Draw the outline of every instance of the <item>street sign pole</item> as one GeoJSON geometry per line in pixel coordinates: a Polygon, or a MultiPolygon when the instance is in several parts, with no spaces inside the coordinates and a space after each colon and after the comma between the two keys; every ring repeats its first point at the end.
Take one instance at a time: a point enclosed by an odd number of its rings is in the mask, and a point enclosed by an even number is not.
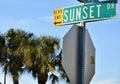
{"type": "MultiPolygon", "coordinates": [[[[82,39],[83,37],[82,42],[82,51],[81,49],[83,57],[82,60],[83,63],[81,64],[84,64],[85,51],[85,36],[86,24],[85,22],[80,22],[80,27],[82,27],[83,32],[82,39]]],[[[82,80],[82,84],[84,84],[84,73],[82,73],[82,77],[83,75],[82,80]]],[[[81,2],[81,4],[84,4],[84,2],[81,2]]],[[[84,72],[84,69],[82,69],[82,72],[84,72]]],[[[79,80],[78,78],[78,82],[79,84],[79,80]]],[[[81,66],[84,67],[84,66],[85,65],[81,66]]],[[[79,67],[79,66],[78,65],[78,67],[79,67]]]]}
{"type": "MultiPolygon", "coordinates": [[[[82,35],[82,48],[80,52],[82,53],[82,61],[83,63],[82,63],[82,72],[84,72],[83,66],[84,67],[84,62],[85,60],[84,60],[84,57],[85,57],[85,30],[86,30],[86,23],[85,22],[80,22],[80,28],[82,28],[83,31],[83,35],[82,35]]],[[[82,84],[86,84],[84,83],[84,73],[82,73],[82,84]]],[[[79,83],[79,79],[78,79],[78,83],[79,83]]],[[[79,72],[80,70],[78,70],[79,72]]],[[[78,77],[78,78],[80,78],[78,77]]],[[[79,66],[78,66],[79,67],[79,66]]]]}
{"type": "MultiPolygon", "coordinates": [[[[83,31],[82,40],[82,49],[81,50],[82,54],[83,58],[82,56],[82,60],[83,64],[82,62],[82,67],[84,67],[84,63],[85,51],[85,36],[86,24],[85,22],[80,22],[80,28],[81,26],[83,31]]],[[[84,80],[83,82],[84,78],[84,73],[82,73],[82,84],[84,84],[84,80]]],[[[81,2],[80,4],[83,5],[81,4],[85,4],[85,2],[81,2]]],[[[82,72],[84,72],[84,69],[82,69],[82,72]]],[[[78,78],[78,82],[79,84],[79,80],[78,78]]],[[[79,66],[78,65],[78,67],[79,67],[79,66]]]]}

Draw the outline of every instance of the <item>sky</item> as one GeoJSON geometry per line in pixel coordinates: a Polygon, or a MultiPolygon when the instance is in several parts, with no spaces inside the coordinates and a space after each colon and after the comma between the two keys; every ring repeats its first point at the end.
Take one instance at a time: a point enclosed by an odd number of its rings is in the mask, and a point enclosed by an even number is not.
{"type": "MultiPolygon", "coordinates": [[[[72,26],[73,25],[68,25],[60,26],[56,27],[52,25],[52,20],[53,10],[57,8],[61,8],[71,6],[81,4],[76,0],[59,0],[61,1],[55,0],[1,0],[0,3],[0,32],[4,33],[11,28],[20,29],[25,30],[25,31],[34,33],[37,36],[45,35],[49,35],[60,38],[62,45],[62,40],[64,36],[69,30],[72,26]]],[[[112,19],[99,21],[86,23],[86,27],[88,30],[91,36],[93,42],[96,49],[96,71],[93,79],[92,80],[90,84],[119,84],[120,82],[120,37],[120,12],[119,6],[118,5],[118,12],[118,16],[117,17],[112,19]]],[[[27,73],[25,73],[21,75],[19,79],[20,84],[37,84],[37,80],[33,79],[31,75],[27,73]]],[[[12,81],[12,77],[11,79],[10,74],[8,74],[7,77],[7,84],[13,84],[12,81]]],[[[3,73],[1,67],[0,69],[0,82],[4,83],[3,82],[3,77],[4,79],[3,73]]],[[[117,2],[119,3],[117,4],[120,5],[120,1],[117,2]]],[[[61,48],[62,50],[62,46],[61,44],[61,48]]],[[[103,1],[105,0],[100,0],[103,1]]]]}

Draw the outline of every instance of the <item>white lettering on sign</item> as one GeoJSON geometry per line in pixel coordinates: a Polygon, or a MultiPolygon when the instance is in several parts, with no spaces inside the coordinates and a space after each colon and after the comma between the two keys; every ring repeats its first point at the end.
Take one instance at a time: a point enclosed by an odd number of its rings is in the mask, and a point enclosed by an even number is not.
{"type": "Polygon", "coordinates": [[[64,15],[65,17],[64,22],[67,22],[68,20],[68,15],[67,17],[68,10],[66,10],[64,11],[64,15]]]}
{"type": "Polygon", "coordinates": [[[115,3],[107,3],[107,9],[109,10],[110,9],[114,9],[115,7],[115,3]]]}
{"type": "Polygon", "coordinates": [[[111,3],[111,8],[114,9],[115,7],[115,3],[111,3]]]}
{"type": "MultiPolygon", "coordinates": [[[[73,8],[65,9],[63,13],[64,19],[63,17],[63,22],[67,22],[78,21],[89,19],[92,19],[101,17],[101,11],[100,13],[101,9],[101,4],[99,4],[95,6],[93,5],[89,6],[85,6],[76,8],[73,8]]],[[[109,4],[108,3],[107,8],[110,8],[109,4]]]]}
{"type": "Polygon", "coordinates": [[[98,11],[98,17],[100,17],[100,9],[101,5],[97,5],[98,11]]]}
{"type": "Polygon", "coordinates": [[[73,21],[74,19],[74,13],[75,9],[71,9],[70,12],[70,21],[73,21]]]}
{"type": "Polygon", "coordinates": [[[81,18],[86,19],[88,17],[87,10],[88,9],[85,5],[85,7],[83,7],[83,10],[84,16],[81,18]]]}
{"type": "Polygon", "coordinates": [[[107,9],[109,10],[111,7],[110,3],[107,3],[107,9]]]}
{"type": "Polygon", "coordinates": [[[76,8],[76,20],[80,20],[81,18],[81,8],[76,8]]]}
{"type": "Polygon", "coordinates": [[[92,15],[94,11],[93,8],[96,6],[90,6],[90,18],[94,18],[94,16],[92,15]]]}

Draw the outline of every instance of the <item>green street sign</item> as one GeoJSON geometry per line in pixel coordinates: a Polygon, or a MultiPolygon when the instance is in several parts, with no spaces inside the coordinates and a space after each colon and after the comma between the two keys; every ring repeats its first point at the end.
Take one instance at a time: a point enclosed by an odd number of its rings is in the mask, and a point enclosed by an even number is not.
{"type": "Polygon", "coordinates": [[[115,2],[102,2],[98,3],[91,3],[80,5],[70,7],[55,9],[54,11],[53,20],[53,24],[54,26],[58,26],[68,24],[81,22],[85,22],[94,21],[108,19],[115,17],[116,17],[117,13],[117,3],[115,2]]]}

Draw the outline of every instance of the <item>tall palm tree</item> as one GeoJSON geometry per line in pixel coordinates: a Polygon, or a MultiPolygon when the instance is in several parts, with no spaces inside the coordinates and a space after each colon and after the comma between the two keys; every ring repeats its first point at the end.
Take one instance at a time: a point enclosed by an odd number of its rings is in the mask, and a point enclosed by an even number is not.
{"type": "Polygon", "coordinates": [[[51,57],[59,47],[59,40],[56,38],[49,36],[43,36],[39,38],[32,38],[34,39],[30,41],[28,45],[31,45],[29,46],[28,46],[29,48],[26,47],[25,51],[24,52],[25,56],[24,57],[24,62],[29,72],[33,72],[32,73],[33,76],[38,78],[38,84],[45,84],[47,80],[48,75],[47,74],[48,71],[50,71],[54,70],[54,68],[50,60],[51,57]]]}
{"type": "Polygon", "coordinates": [[[4,59],[6,59],[3,55],[3,50],[5,47],[5,40],[4,35],[1,34],[0,37],[0,65],[3,66],[4,64],[4,84],[6,84],[6,80],[7,68],[7,61],[4,59]]]}
{"type": "Polygon", "coordinates": [[[31,33],[27,33],[21,30],[17,30],[11,29],[11,31],[10,29],[6,35],[7,43],[7,55],[11,56],[10,57],[10,62],[9,71],[11,74],[13,78],[13,83],[15,84],[19,84],[19,80],[18,82],[19,77],[19,73],[22,72],[23,72],[23,68],[24,64],[23,61],[24,55],[22,51],[24,50],[23,46],[24,48],[25,44],[27,44],[27,41],[30,41],[33,36],[33,34],[31,33]]]}
{"type": "MultiPolygon", "coordinates": [[[[9,73],[12,75],[13,81],[14,84],[19,84],[19,80],[18,82],[19,77],[19,73],[22,72],[23,72],[23,65],[24,67],[23,59],[24,55],[22,51],[23,48],[22,48],[26,42],[26,39],[30,38],[34,35],[33,34],[24,32],[25,31],[19,30],[10,29],[5,35],[4,40],[4,48],[0,51],[2,51],[0,55],[1,57],[0,62],[1,60],[1,64],[3,67],[5,75],[5,79],[6,78],[6,74],[9,73]]],[[[3,83],[5,84],[5,82],[3,83]]]]}
{"type": "Polygon", "coordinates": [[[59,40],[56,38],[49,36],[43,36],[39,38],[35,37],[32,33],[27,33],[21,30],[17,30],[11,29],[5,34],[5,36],[3,40],[5,41],[3,42],[1,38],[0,41],[4,43],[4,46],[5,47],[1,48],[3,50],[0,50],[0,63],[3,67],[5,74],[5,79],[7,73],[11,73],[11,75],[13,78],[13,83],[15,84],[19,84],[19,80],[18,82],[19,77],[19,73],[23,71],[23,67],[26,66],[26,68],[30,73],[31,71],[33,76],[38,78],[38,83],[41,84],[45,84],[45,83],[47,79],[47,73],[48,71],[52,71],[54,67],[53,66],[50,59],[55,53],[55,52],[59,47],[59,40]]]}

